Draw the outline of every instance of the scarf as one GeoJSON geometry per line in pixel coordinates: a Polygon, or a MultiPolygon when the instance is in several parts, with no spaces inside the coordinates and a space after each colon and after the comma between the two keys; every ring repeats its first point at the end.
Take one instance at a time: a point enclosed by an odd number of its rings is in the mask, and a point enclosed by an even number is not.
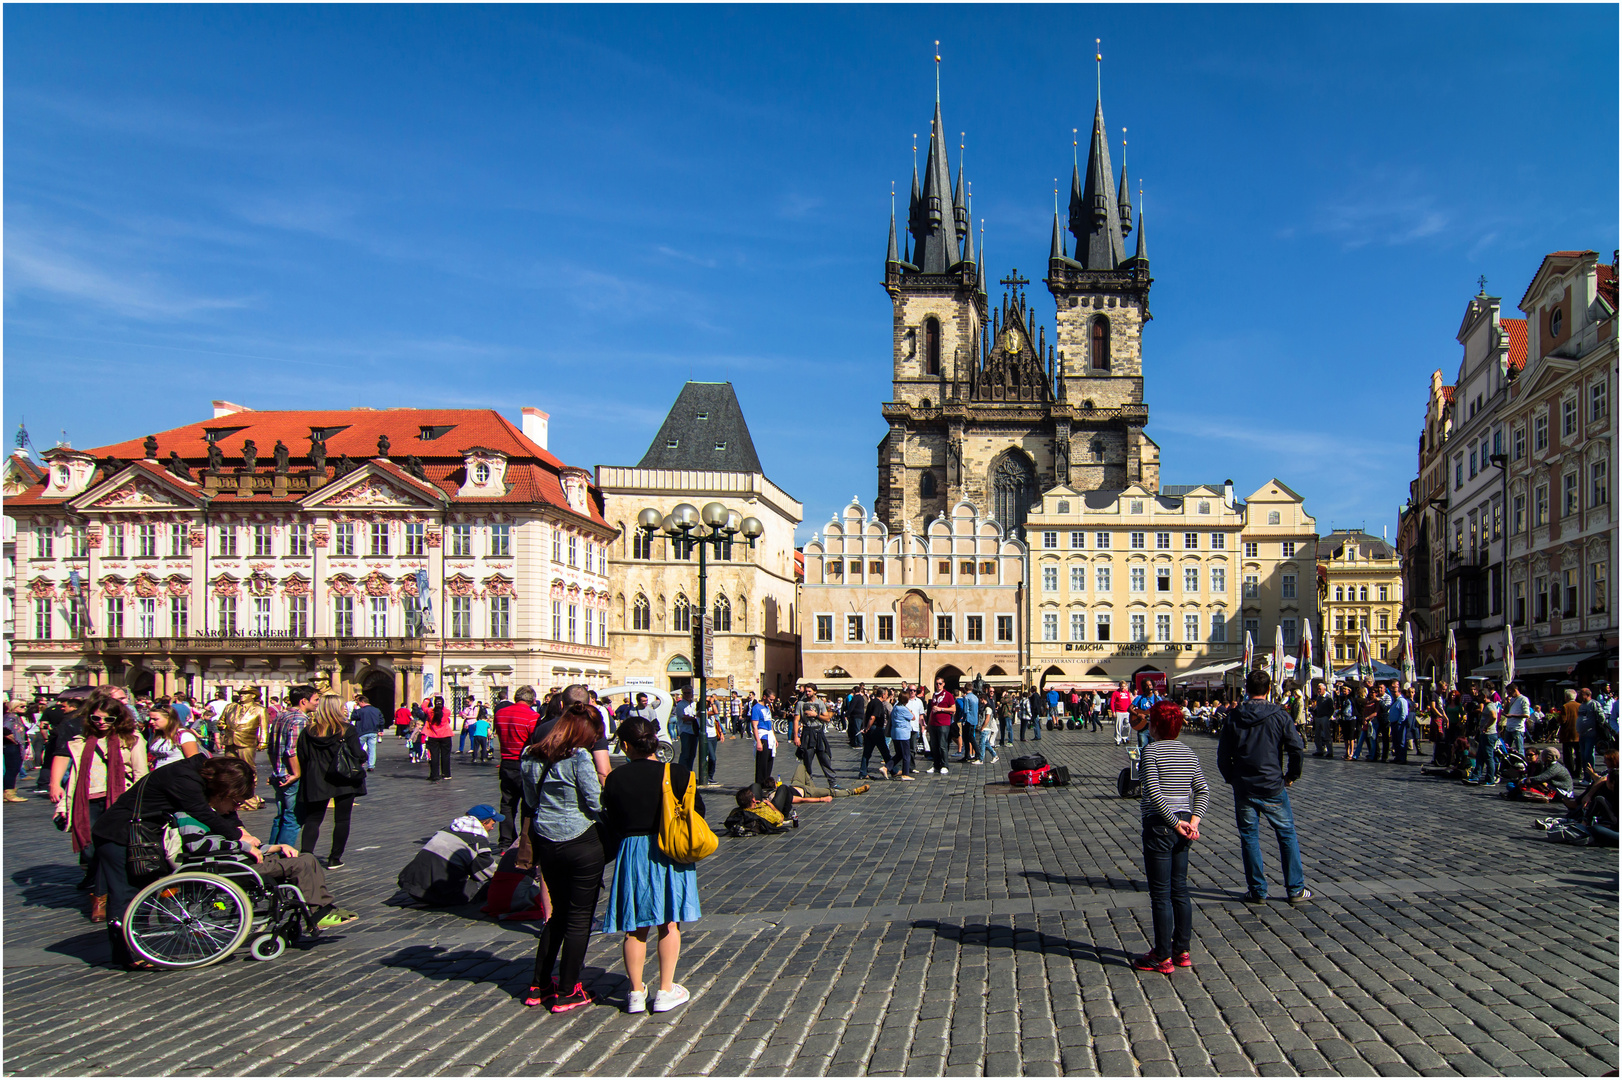
{"type": "MultiPolygon", "coordinates": [[[[89,812],[89,791],[91,767],[100,743],[98,736],[91,734],[86,737],[77,767],[71,811],[71,836],[73,849],[76,854],[91,844],[91,824],[89,812]]],[[[106,806],[110,807],[124,794],[126,782],[122,739],[115,735],[106,743],[106,806]]]]}

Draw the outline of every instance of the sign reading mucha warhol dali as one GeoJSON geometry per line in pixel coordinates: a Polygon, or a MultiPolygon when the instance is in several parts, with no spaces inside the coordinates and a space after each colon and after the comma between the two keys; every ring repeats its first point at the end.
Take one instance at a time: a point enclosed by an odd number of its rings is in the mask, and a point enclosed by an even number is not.
{"type": "Polygon", "coordinates": [[[934,637],[934,626],[932,604],[922,592],[913,590],[905,594],[900,602],[900,638],[905,639],[929,639],[934,637]]]}

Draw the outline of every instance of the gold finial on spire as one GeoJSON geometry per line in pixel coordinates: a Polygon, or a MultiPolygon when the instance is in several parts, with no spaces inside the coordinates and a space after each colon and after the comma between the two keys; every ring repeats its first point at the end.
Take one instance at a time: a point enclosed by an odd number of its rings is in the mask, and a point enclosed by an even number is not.
{"type": "Polygon", "coordinates": [[[1101,39],[1095,39],[1095,60],[1097,67],[1097,99],[1101,104],[1101,63],[1102,59],[1101,50],[1101,39]]]}
{"type": "Polygon", "coordinates": [[[940,101],[940,63],[941,65],[940,43],[938,39],[935,42],[935,57],[936,99],[937,106],[940,101]]]}
{"type": "Polygon", "coordinates": [[[1079,128],[1072,128],[1073,138],[1073,165],[1079,169],[1079,128]]]}

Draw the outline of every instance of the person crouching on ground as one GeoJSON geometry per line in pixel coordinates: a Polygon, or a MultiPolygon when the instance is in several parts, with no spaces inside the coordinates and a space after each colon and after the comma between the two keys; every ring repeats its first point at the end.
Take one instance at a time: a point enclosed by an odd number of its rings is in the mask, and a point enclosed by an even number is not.
{"type": "Polygon", "coordinates": [[[490,804],[479,804],[453,820],[447,828],[436,832],[398,876],[397,886],[418,901],[435,906],[454,906],[469,902],[466,887],[471,882],[476,886],[492,878],[497,868],[497,853],[489,837],[490,829],[506,819],[490,804]]]}
{"type": "MultiPolygon", "coordinates": [[[[667,1012],[688,1001],[689,992],[674,981],[680,948],[680,924],[697,921],[702,915],[694,863],[674,863],[657,846],[665,791],[680,801],[693,779],[690,767],[662,764],[655,759],[659,745],[656,724],[642,717],[632,717],[619,727],[618,735],[629,760],[610,773],[602,795],[604,828],[619,845],[602,932],[623,932],[622,954],[630,986],[627,998],[627,1013],[667,1012]],[[649,1001],[643,979],[649,929],[657,927],[659,984],[649,1001]]],[[[701,816],[706,811],[701,796],[695,796],[695,811],[701,816]]]]}
{"type": "Polygon", "coordinates": [[[1191,844],[1200,838],[1199,825],[1209,804],[1209,789],[1196,753],[1179,739],[1184,717],[1181,707],[1164,699],[1150,709],[1149,729],[1153,739],[1140,756],[1142,837],[1146,873],[1151,897],[1155,948],[1133,961],[1136,969],[1171,974],[1175,966],[1192,967],[1190,950],[1192,905],[1187,883],[1188,857],[1191,844]]]}
{"type": "Polygon", "coordinates": [[[581,983],[581,972],[600,891],[605,852],[596,823],[601,816],[600,785],[591,749],[603,736],[601,718],[589,705],[580,702],[565,709],[544,737],[526,747],[520,761],[525,806],[535,812],[531,827],[535,856],[554,908],[538,940],[533,981],[524,1003],[531,1007],[549,1003],[554,1014],[593,1004],[596,999],[581,983]],[[558,976],[551,974],[562,953],[558,976]]]}

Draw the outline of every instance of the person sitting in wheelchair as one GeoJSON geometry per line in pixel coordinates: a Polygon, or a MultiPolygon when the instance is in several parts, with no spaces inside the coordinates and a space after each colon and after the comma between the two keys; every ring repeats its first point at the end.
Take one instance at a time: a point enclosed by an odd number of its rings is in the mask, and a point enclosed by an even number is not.
{"type": "Polygon", "coordinates": [[[298,889],[318,928],[337,927],[358,918],[355,913],[337,908],[325,882],[324,871],[312,854],[301,854],[285,844],[263,849],[261,841],[244,829],[236,811],[255,791],[256,773],[251,763],[231,757],[204,758],[199,755],[155,770],[108,808],[93,827],[98,875],[108,888],[109,902],[108,937],[114,962],[129,968],[147,967],[129,952],[122,925],[127,907],[147,881],[131,882],[126,874],[127,844],[138,799],[143,822],[169,818],[181,832],[183,862],[238,858],[270,888],[286,882],[298,889]]]}

